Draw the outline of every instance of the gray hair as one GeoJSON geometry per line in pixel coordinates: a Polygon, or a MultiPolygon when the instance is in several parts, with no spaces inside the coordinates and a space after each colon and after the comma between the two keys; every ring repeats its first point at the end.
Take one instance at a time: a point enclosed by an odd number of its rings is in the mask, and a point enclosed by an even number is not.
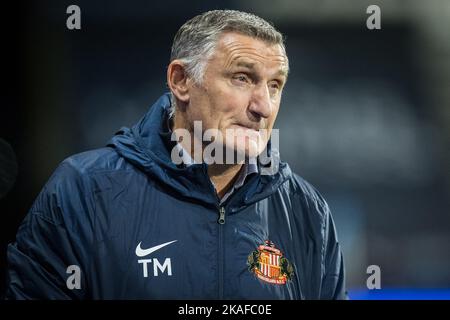
{"type": "MultiPolygon", "coordinates": [[[[201,84],[203,80],[206,65],[213,53],[218,40],[222,33],[227,32],[234,32],[254,38],[262,40],[270,44],[279,44],[285,54],[284,40],[282,34],[273,27],[270,23],[259,17],[253,14],[232,10],[212,10],[196,16],[185,23],[178,31],[175,35],[171,51],[171,56],[170,61],[177,59],[182,61],[185,65],[187,75],[193,79],[197,84],[201,84]]],[[[172,92],[171,97],[171,106],[170,114],[172,117],[175,107],[175,100],[172,92]]]]}

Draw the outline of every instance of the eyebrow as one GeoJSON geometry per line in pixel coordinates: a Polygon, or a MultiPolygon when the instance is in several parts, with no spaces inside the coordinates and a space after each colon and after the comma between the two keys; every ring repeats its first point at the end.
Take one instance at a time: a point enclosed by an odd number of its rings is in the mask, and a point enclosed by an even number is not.
{"type": "Polygon", "coordinates": [[[288,74],[288,68],[284,66],[283,68],[279,69],[279,72],[278,70],[277,75],[279,75],[284,76],[287,80],[288,74]]]}
{"type": "MultiPolygon", "coordinates": [[[[254,70],[255,68],[255,63],[244,61],[241,60],[241,61],[236,62],[235,66],[238,67],[244,67],[248,69],[254,70]]],[[[276,74],[276,75],[280,75],[285,77],[287,79],[288,71],[286,67],[281,67],[283,68],[280,68],[276,74]]]]}
{"type": "Polygon", "coordinates": [[[237,67],[244,67],[250,69],[254,69],[255,63],[248,62],[244,61],[238,61],[236,64],[237,67]]]}

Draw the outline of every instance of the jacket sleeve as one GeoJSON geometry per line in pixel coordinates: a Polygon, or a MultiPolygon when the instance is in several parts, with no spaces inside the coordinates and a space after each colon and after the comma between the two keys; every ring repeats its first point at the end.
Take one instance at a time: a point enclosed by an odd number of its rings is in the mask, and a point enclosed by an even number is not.
{"type": "Polygon", "coordinates": [[[345,273],[343,257],[339,243],[337,239],[337,235],[333,219],[331,213],[328,208],[328,205],[325,205],[327,214],[325,218],[324,233],[324,250],[323,255],[324,275],[322,280],[321,293],[321,299],[347,300],[348,298],[345,286],[345,273]]]}
{"type": "Polygon", "coordinates": [[[89,187],[87,182],[69,160],[65,160],[57,169],[39,195],[18,230],[16,237],[16,241],[8,246],[7,255],[7,287],[5,299],[77,299],[85,297],[86,287],[85,271],[88,267],[88,259],[89,255],[87,243],[91,241],[89,227],[91,223],[88,212],[92,211],[92,202],[87,196],[89,187]]]}

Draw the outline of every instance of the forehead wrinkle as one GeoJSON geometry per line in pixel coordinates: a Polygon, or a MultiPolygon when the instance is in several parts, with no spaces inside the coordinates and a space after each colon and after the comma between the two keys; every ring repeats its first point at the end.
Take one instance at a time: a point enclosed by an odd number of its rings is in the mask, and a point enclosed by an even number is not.
{"type": "Polygon", "coordinates": [[[247,54],[251,56],[246,58],[255,60],[260,63],[263,63],[268,60],[274,62],[278,62],[284,64],[286,61],[285,56],[276,54],[270,55],[260,55],[256,49],[245,47],[247,48],[237,48],[230,51],[224,65],[228,69],[237,59],[245,57],[243,54],[247,54]]]}
{"type": "MultiPolygon", "coordinates": [[[[273,54],[263,55],[259,54],[259,50],[254,47],[244,43],[240,40],[228,39],[224,39],[221,45],[225,50],[224,54],[227,56],[224,64],[225,68],[229,68],[233,61],[237,60],[236,54],[246,54],[253,55],[253,58],[258,58],[255,60],[260,60],[259,62],[263,62],[262,60],[274,60],[284,64],[286,63],[286,58],[285,53],[281,54],[273,54]],[[276,57],[275,59],[271,59],[271,57],[276,57]]],[[[268,46],[264,48],[270,50],[268,46]]]]}

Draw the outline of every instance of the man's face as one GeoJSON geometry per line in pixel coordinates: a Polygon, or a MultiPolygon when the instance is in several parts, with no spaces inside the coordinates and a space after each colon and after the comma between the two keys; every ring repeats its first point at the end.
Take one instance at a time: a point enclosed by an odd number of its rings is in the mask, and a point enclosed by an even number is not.
{"type": "Polygon", "coordinates": [[[247,157],[256,157],[263,151],[267,143],[279,109],[282,91],[287,75],[287,60],[282,49],[279,45],[269,44],[263,41],[235,33],[230,32],[222,35],[219,39],[214,53],[206,65],[203,81],[201,85],[197,85],[191,82],[189,90],[189,104],[187,110],[187,115],[190,125],[195,121],[202,121],[202,130],[215,129],[219,130],[224,140],[225,148],[231,150],[247,157]],[[227,133],[233,132],[232,137],[227,137],[227,133]]]}

